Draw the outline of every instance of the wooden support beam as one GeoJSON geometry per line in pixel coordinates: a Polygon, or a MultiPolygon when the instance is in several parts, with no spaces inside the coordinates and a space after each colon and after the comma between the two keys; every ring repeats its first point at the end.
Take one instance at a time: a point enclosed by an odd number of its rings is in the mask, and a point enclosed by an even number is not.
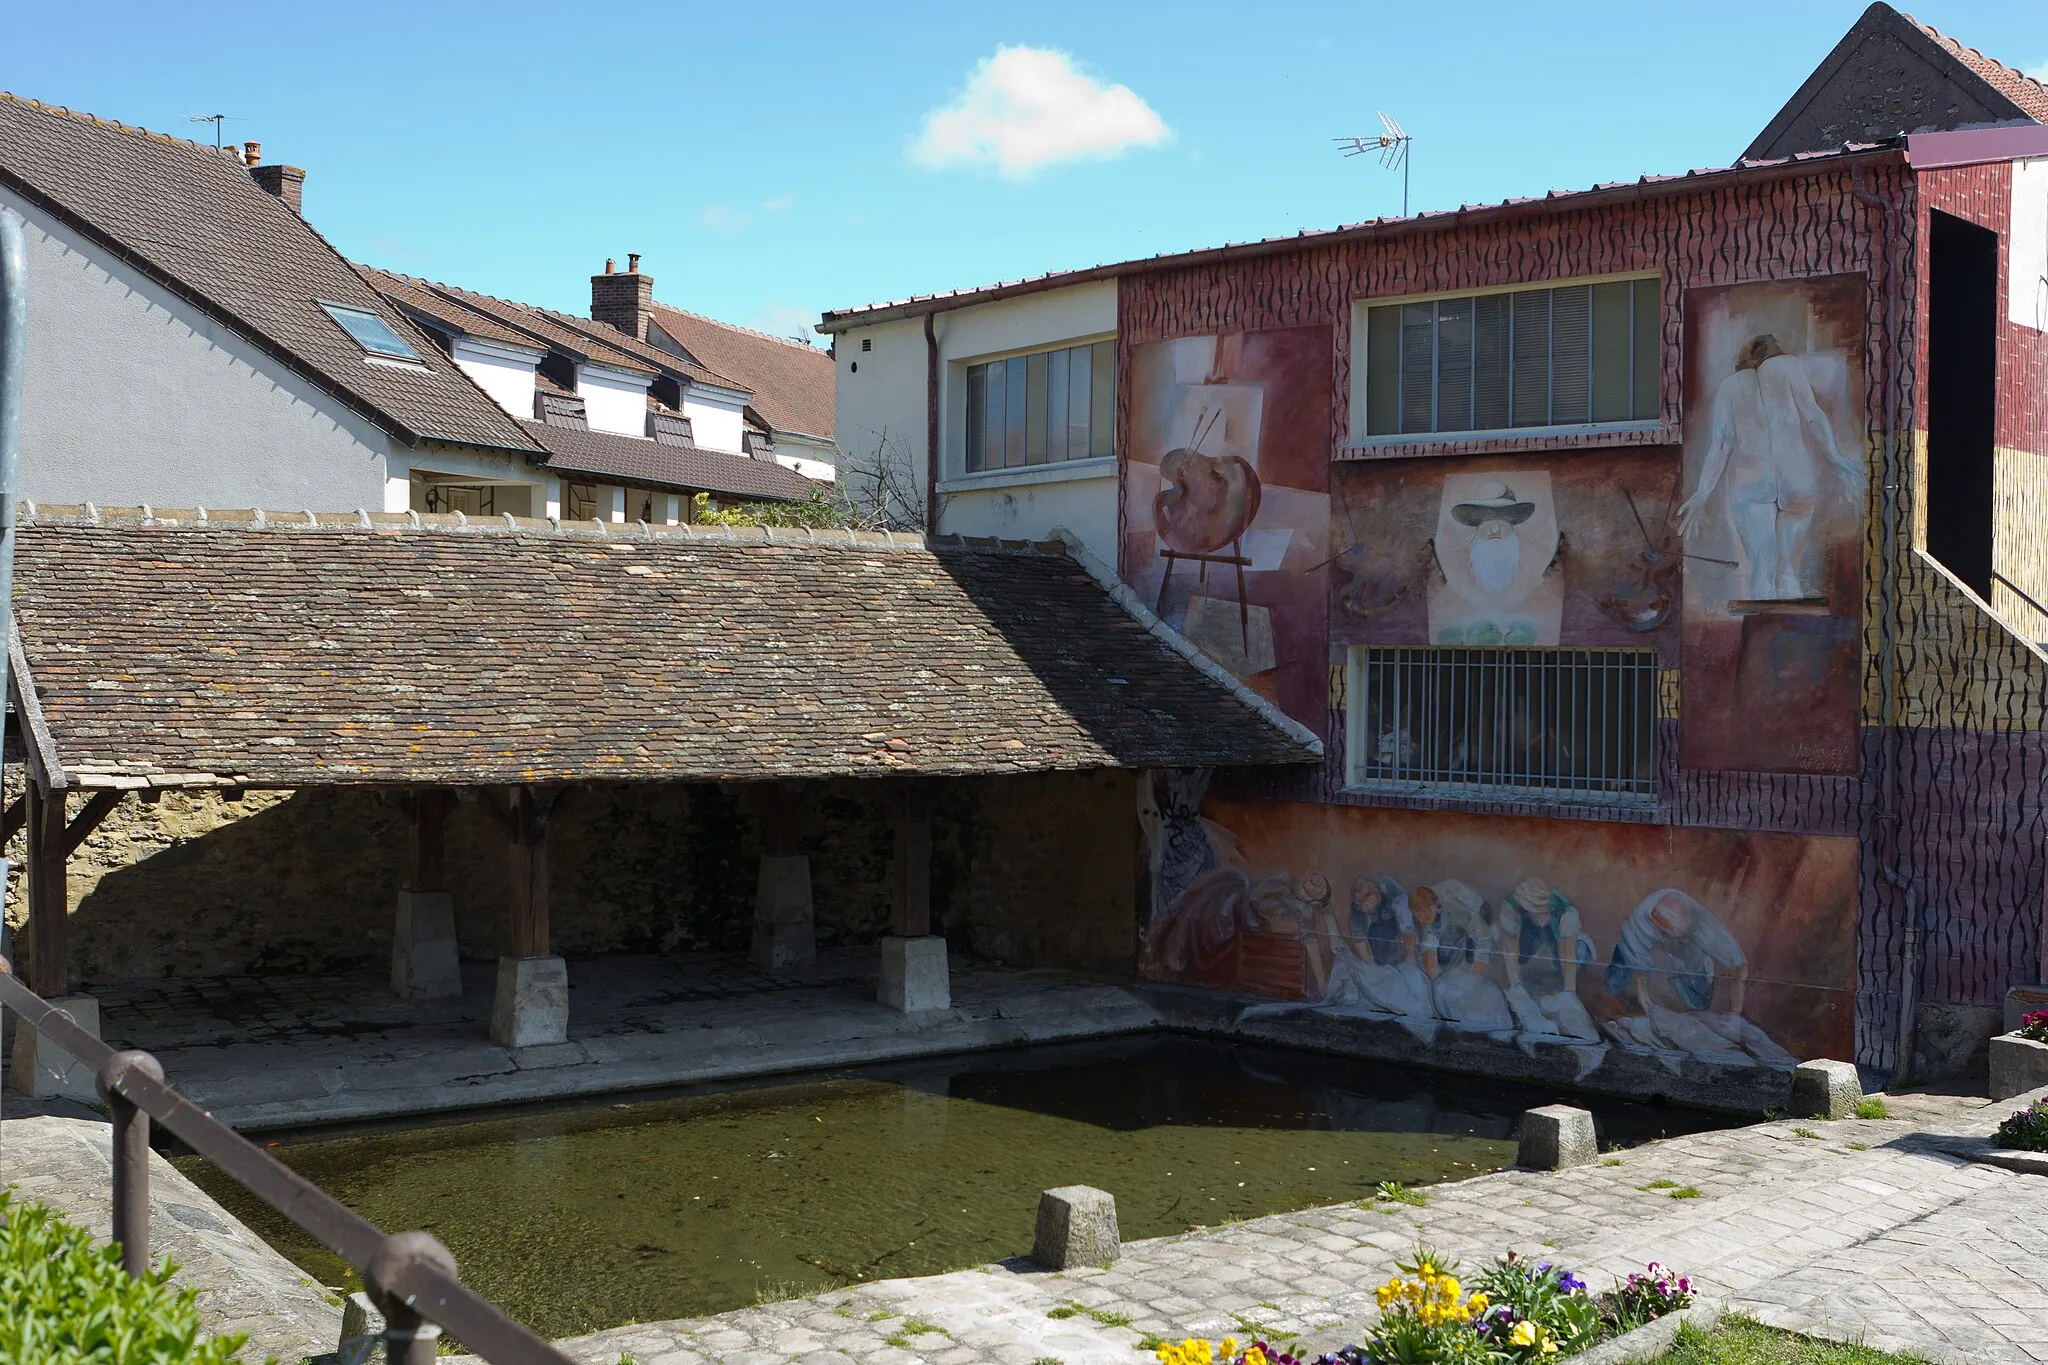
{"type": "Polygon", "coordinates": [[[412,819],[413,851],[412,869],[406,889],[417,892],[438,892],[446,890],[445,853],[445,828],[447,816],[455,803],[453,794],[444,789],[434,788],[414,792],[410,802],[412,819]]]}
{"type": "Polygon", "coordinates": [[[510,891],[501,933],[502,957],[540,957],[550,955],[547,826],[561,799],[562,787],[537,788],[529,786],[508,789],[506,807],[509,827],[510,891]]]}
{"type": "Polygon", "coordinates": [[[125,792],[117,790],[100,790],[93,794],[80,814],[69,822],[64,831],[62,854],[67,859],[120,802],[125,792]]]}
{"type": "Polygon", "coordinates": [[[896,822],[892,876],[892,932],[900,937],[919,937],[931,934],[931,792],[927,783],[913,779],[903,784],[896,822]]]}
{"type": "Polygon", "coordinates": [[[27,876],[28,922],[33,948],[28,984],[37,993],[47,998],[69,995],[71,955],[68,913],[66,800],[64,791],[47,792],[32,781],[27,792],[26,826],[28,835],[27,876]]]}
{"type": "MultiPolygon", "coordinates": [[[[0,844],[10,841],[24,827],[27,817],[28,799],[25,793],[6,806],[4,815],[0,815],[0,844]]],[[[2044,945],[2044,949],[2048,949],[2048,945],[2044,945]]]]}

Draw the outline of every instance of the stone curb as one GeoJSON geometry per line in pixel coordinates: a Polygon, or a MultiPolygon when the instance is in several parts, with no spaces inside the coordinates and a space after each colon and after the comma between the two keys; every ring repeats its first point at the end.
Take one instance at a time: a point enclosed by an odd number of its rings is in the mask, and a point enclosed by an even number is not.
{"type": "Polygon", "coordinates": [[[1718,1322],[1724,1311],[1719,1303],[1696,1303],[1693,1307],[1657,1318],[1643,1326],[1601,1343],[1580,1354],[1561,1358],[1577,1365],[1629,1365],[1652,1360],[1671,1345],[1684,1325],[1689,1323],[1703,1331],[1711,1330],[1718,1322]]]}

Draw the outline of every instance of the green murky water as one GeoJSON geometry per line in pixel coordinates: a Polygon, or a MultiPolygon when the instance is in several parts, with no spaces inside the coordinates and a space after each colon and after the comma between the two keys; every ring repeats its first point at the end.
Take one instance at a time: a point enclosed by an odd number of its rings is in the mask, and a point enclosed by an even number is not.
{"type": "MultiPolygon", "coordinates": [[[[642,1100],[284,1141],[272,1153],[384,1229],[427,1228],[452,1248],[467,1283],[549,1338],[634,1322],[692,1316],[867,1280],[950,1270],[1028,1253],[1039,1189],[1085,1183],[1114,1192],[1125,1239],[1157,1236],[1252,1216],[1361,1198],[1386,1179],[1417,1185],[1485,1171],[1512,1161],[1511,1123],[1522,1109],[1556,1099],[1548,1093],[1272,1048],[1237,1046],[1167,1035],[970,1056],[642,1100]]],[[[355,1287],[347,1266],[196,1158],[181,1157],[180,1168],[324,1285],[355,1287]]],[[[1619,1144],[1712,1125],[1706,1115],[1617,1104],[1600,1110],[1604,1139],[1619,1144]]]]}

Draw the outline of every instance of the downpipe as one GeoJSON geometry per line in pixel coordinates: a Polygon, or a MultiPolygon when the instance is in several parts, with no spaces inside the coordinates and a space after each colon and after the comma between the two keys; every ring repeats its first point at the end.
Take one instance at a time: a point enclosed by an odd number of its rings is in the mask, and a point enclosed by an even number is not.
{"type": "MultiPolygon", "coordinates": [[[[12,591],[16,535],[16,505],[19,500],[18,462],[27,329],[27,278],[24,221],[15,211],[0,208],[0,705],[8,694],[9,655],[7,645],[13,634],[12,591]]],[[[12,947],[4,922],[0,917],[0,958],[12,958],[12,947]]],[[[8,860],[0,854],[0,890],[6,886],[11,869],[8,860]]],[[[4,750],[0,750],[0,781],[4,781],[4,750]]]]}

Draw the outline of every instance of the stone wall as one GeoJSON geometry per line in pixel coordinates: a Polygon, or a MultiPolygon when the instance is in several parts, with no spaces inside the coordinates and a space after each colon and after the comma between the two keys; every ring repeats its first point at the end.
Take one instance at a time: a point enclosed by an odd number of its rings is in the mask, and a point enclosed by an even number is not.
{"type": "MultiPolygon", "coordinates": [[[[395,893],[410,861],[410,820],[395,802],[369,791],[252,792],[232,803],[211,792],[167,793],[152,807],[129,797],[72,858],[70,877],[75,973],[84,981],[175,975],[318,971],[388,959],[395,893]]],[[[565,954],[746,949],[763,819],[796,818],[803,850],[811,857],[819,945],[872,941],[886,931],[889,917],[893,787],[882,782],[851,780],[810,785],[797,796],[695,785],[579,787],[565,798],[549,834],[553,943],[565,954]]],[[[942,782],[934,793],[933,874],[934,920],[959,949],[1012,964],[1105,969],[1130,968],[1135,946],[1135,795],[1129,773],[1063,773],[942,782]]],[[[504,903],[508,863],[503,836],[477,805],[463,802],[447,820],[447,863],[465,955],[494,955],[495,908],[504,903]]],[[[18,870],[7,890],[6,917],[19,933],[25,913],[18,870]]],[[[9,852],[19,870],[23,849],[18,835],[9,852]]]]}

